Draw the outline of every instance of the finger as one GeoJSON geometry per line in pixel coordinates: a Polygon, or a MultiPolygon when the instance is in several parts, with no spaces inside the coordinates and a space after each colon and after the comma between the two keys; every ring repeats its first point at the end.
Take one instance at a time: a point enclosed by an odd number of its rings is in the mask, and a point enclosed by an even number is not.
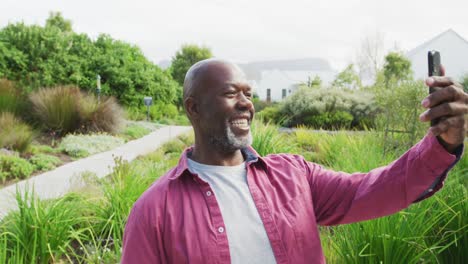
{"type": "Polygon", "coordinates": [[[430,87],[444,87],[452,85],[457,85],[458,87],[458,84],[453,78],[444,76],[432,76],[426,79],[426,85],[430,87]]]}
{"type": "Polygon", "coordinates": [[[468,94],[465,93],[461,87],[457,87],[456,85],[450,85],[450,86],[443,88],[437,89],[432,93],[425,98],[421,103],[424,107],[429,108],[437,105],[442,103],[443,102],[453,102],[458,101],[468,103],[468,94]]]}
{"type": "Polygon", "coordinates": [[[468,113],[468,105],[467,105],[463,103],[452,102],[450,103],[445,103],[441,104],[429,109],[422,113],[419,117],[421,121],[425,122],[439,118],[442,118],[456,116],[462,116],[468,113]]]}
{"type": "Polygon", "coordinates": [[[441,63],[440,68],[441,76],[445,76],[445,68],[441,63]]]}
{"type": "Polygon", "coordinates": [[[463,116],[453,116],[455,117],[450,117],[443,120],[440,120],[438,124],[430,128],[429,130],[433,135],[437,136],[448,131],[451,128],[457,128],[464,129],[465,124],[465,120],[463,116]]]}

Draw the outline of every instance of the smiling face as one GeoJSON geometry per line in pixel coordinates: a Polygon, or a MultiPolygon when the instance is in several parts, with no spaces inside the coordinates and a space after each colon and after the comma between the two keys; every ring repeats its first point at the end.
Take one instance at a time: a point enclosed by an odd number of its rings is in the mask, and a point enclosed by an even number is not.
{"type": "Polygon", "coordinates": [[[247,82],[244,74],[236,65],[220,61],[212,61],[204,65],[205,69],[199,71],[197,78],[196,84],[193,88],[190,95],[193,99],[193,103],[186,104],[187,111],[194,127],[196,136],[197,144],[209,144],[209,147],[215,148],[224,152],[232,152],[248,146],[252,143],[252,136],[250,131],[250,127],[255,111],[251,101],[252,97],[252,88],[247,82]]]}

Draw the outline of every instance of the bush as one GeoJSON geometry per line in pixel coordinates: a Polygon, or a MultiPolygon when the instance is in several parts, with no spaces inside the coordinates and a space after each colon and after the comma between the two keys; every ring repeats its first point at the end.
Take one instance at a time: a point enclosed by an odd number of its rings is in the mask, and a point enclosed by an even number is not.
{"type": "Polygon", "coordinates": [[[31,94],[29,97],[32,104],[33,114],[35,117],[46,129],[51,130],[63,135],[67,133],[75,131],[80,128],[81,119],[80,114],[80,103],[82,95],[78,87],[58,86],[54,88],[42,88],[31,94]]]}
{"type": "Polygon", "coordinates": [[[344,111],[338,111],[334,112],[327,112],[321,113],[317,115],[309,116],[304,118],[304,122],[309,125],[313,127],[318,128],[330,130],[349,129],[353,120],[353,116],[349,113],[344,111]]]}
{"type": "Polygon", "coordinates": [[[27,150],[31,142],[33,137],[33,133],[30,127],[18,119],[11,113],[7,112],[2,112],[4,113],[0,113],[0,148],[7,148],[22,152],[27,150]]]}
{"type": "Polygon", "coordinates": [[[11,81],[4,79],[0,79],[0,113],[3,112],[9,112],[17,114],[18,113],[21,106],[21,99],[20,94],[19,92],[11,81]]]}
{"type": "Polygon", "coordinates": [[[41,170],[45,171],[54,169],[57,165],[61,163],[61,160],[57,157],[45,154],[36,154],[29,159],[29,162],[34,165],[36,170],[41,170]]]}
{"type": "Polygon", "coordinates": [[[123,120],[122,118],[123,112],[121,108],[113,97],[103,97],[99,103],[97,99],[93,94],[82,93],[78,87],[68,86],[58,86],[53,88],[43,88],[31,94],[30,99],[33,107],[33,114],[36,118],[47,130],[51,130],[61,135],[76,131],[85,132],[103,132],[116,133],[120,128],[123,120]]]}
{"type": "Polygon", "coordinates": [[[24,159],[17,156],[12,156],[0,155],[0,180],[4,181],[10,179],[22,179],[26,178],[30,176],[34,170],[34,166],[24,159]]]}
{"type": "Polygon", "coordinates": [[[108,151],[125,143],[123,139],[104,134],[82,135],[72,135],[70,134],[63,138],[59,146],[62,151],[73,157],[80,158],[101,152],[108,151]]]}
{"type": "Polygon", "coordinates": [[[288,117],[286,125],[290,126],[305,125],[312,126],[319,128],[314,126],[326,124],[326,128],[340,128],[349,124],[349,128],[356,128],[361,129],[369,125],[373,125],[373,121],[378,112],[378,106],[374,103],[373,96],[369,93],[359,91],[343,90],[328,88],[315,89],[301,88],[286,99],[280,109],[281,114],[288,117]],[[351,122],[349,123],[350,116],[352,116],[351,122]]]}
{"type": "MultiPolygon", "coordinates": [[[[166,104],[162,102],[156,102],[154,105],[150,106],[150,118],[153,120],[160,120],[165,118],[168,119],[175,119],[179,114],[176,106],[172,104],[166,104]]],[[[145,110],[146,112],[146,108],[145,106],[145,110]]]]}
{"type": "Polygon", "coordinates": [[[101,102],[98,102],[94,95],[87,95],[82,98],[82,104],[81,108],[83,109],[85,105],[92,105],[85,111],[81,110],[86,113],[82,117],[82,127],[84,127],[84,132],[103,132],[114,133],[118,132],[121,128],[123,123],[123,110],[118,104],[115,98],[111,97],[107,97],[101,98],[101,102]]]}
{"type": "Polygon", "coordinates": [[[257,114],[259,118],[265,122],[270,122],[276,124],[280,124],[284,121],[287,122],[281,113],[281,111],[279,107],[277,106],[267,106],[269,107],[265,107],[262,111],[257,114]]]}

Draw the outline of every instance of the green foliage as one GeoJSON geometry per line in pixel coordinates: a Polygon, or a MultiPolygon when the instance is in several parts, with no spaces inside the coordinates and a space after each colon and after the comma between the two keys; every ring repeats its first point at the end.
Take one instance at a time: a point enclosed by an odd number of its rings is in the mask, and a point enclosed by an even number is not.
{"type": "Polygon", "coordinates": [[[71,26],[71,22],[62,17],[59,13],[51,13],[44,27],[33,25],[29,26],[22,23],[10,24],[0,30],[0,76],[18,82],[18,86],[29,92],[42,87],[48,87],[60,85],[74,85],[94,92],[96,87],[96,75],[99,74],[102,78],[102,91],[104,95],[113,95],[123,104],[137,107],[141,105],[144,96],[153,96],[155,101],[174,102],[176,98],[178,86],[169,73],[165,72],[145,58],[141,50],[137,47],[121,41],[115,40],[107,35],[100,35],[96,40],[92,40],[86,35],[73,32],[71,26]]]}
{"type": "Polygon", "coordinates": [[[151,120],[160,120],[164,118],[172,119],[177,117],[179,113],[177,108],[175,105],[171,104],[166,104],[162,102],[156,102],[156,103],[150,106],[150,116],[151,120]]]}
{"type": "Polygon", "coordinates": [[[323,81],[321,79],[317,74],[313,79],[309,81],[308,86],[312,88],[318,88],[322,87],[322,85],[323,81]]]}
{"type": "Polygon", "coordinates": [[[284,119],[281,113],[280,107],[277,105],[273,105],[271,106],[265,107],[261,112],[257,113],[257,117],[261,120],[268,123],[269,122],[276,124],[281,124],[284,119]]]}
{"type": "Polygon", "coordinates": [[[56,27],[62,31],[63,32],[72,32],[72,25],[71,21],[64,18],[63,17],[60,12],[50,12],[48,19],[46,21],[46,27],[56,27]]]}
{"type": "MultiPolygon", "coordinates": [[[[83,212],[81,209],[85,203],[81,198],[76,195],[72,194],[51,202],[41,201],[36,197],[34,193],[27,193],[21,194],[17,190],[16,199],[20,210],[9,214],[2,224],[4,229],[0,229],[0,236],[6,238],[8,251],[5,257],[7,261],[3,263],[60,263],[61,258],[65,255],[68,250],[72,250],[74,237],[81,232],[75,228],[80,225],[84,218],[79,215],[83,212]]],[[[69,258],[67,262],[73,262],[69,258]]]]}
{"type": "Polygon", "coordinates": [[[337,111],[333,112],[324,112],[317,115],[305,117],[303,122],[313,127],[324,129],[334,130],[345,129],[349,129],[353,120],[353,116],[349,113],[344,111],[337,111]]]}
{"type": "Polygon", "coordinates": [[[171,74],[176,81],[177,81],[180,86],[183,86],[185,75],[190,67],[197,62],[206,59],[210,58],[213,56],[210,49],[206,47],[200,47],[196,45],[190,44],[184,44],[179,51],[177,51],[175,55],[172,59],[171,68],[171,74]]]}
{"type": "Polygon", "coordinates": [[[29,159],[29,162],[35,166],[35,170],[39,170],[46,171],[54,169],[57,165],[61,163],[61,160],[55,156],[48,155],[46,154],[39,153],[34,155],[29,159]]]}
{"type": "Polygon", "coordinates": [[[344,70],[337,75],[335,79],[332,83],[332,87],[343,89],[358,89],[362,86],[360,78],[358,74],[354,68],[354,64],[349,64],[344,70]]]}
{"type": "Polygon", "coordinates": [[[302,87],[290,96],[285,99],[281,107],[281,114],[288,117],[287,126],[326,124],[326,128],[339,128],[345,125],[351,128],[362,128],[368,126],[372,126],[374,118],[378,111],[377,107],[374,103],[373,96],[369,93],[362,91],[356,91],[336,89],[310,89],[302,87]],[[349,117],[348,113],[353,116],[352,122],[349,125],[349,117]],[[330,123],[335,120],[338,123],[330,123]],[[348,114],[343,114],[344,111],[348,114]],[[313,119],[319,119],[316,121],[313,119]]]}
{"type": "Polygon", "coordinates": [[[120,138],[108,135],[102,134],[80,135],[74,135],[70,134],[65,137],[61,140],[59,147],[62,151],[75,158],[80,158],[101,152],[107,151],[117,147],[124,144],[124,140],[120,138]]]}
{"type": "Polygon", "coordinates": [[[468,74],[466,74],[461,78],[460,82],[463,86],[465,93],[468,93],[468,74]]]}
{"type": "Polygon", "coordinates": [[[171,66],[169,70],[171,74],[173,79],[179,84],[179,88],[177,91],[177,98],[176,102],[179,107],[183,106],[182,97],[182,89],[186,73],[191,66],[197,62],[206,59],[213,57],[211,50],[207,47],[200,47],[196,45],[190,44],[184,44],[179,51],[178,50],[172,59],[171,66]]]}
{"type": "Polygon", "coordinates": [[[377,104],[382,110],[377,119],[377,127],[379,131],[386,132],[386,139],[387,148],[390,149],[402,145],[408,147],[415,143],[416,139],[420,138],[426,131],[426,125],[419,121],[419,114],[424,110],[421,105],[421,101],[427,94],[427,88],[422,81],[398,81],[392,80],[383,84],[376,84],[373,91],[375,95],[375,99],[377,104]],[[404,132],[394,134],[392,131],[404,132]]]}
{"type": "Polygon", "coordinates": [[[263,156],[274,153],[289,153],[295,151],[295,144],[287,139],[288,138],[286,135],[278,133],[278,127],[268,124],[264,124],[261,122],[252,122],[252,131],[253,141],[252,146],[259,154],[263,156]]]}
{"type": "Polygon", "coordinates": [[[0,112],[0,148],[7,148],[21,152],[25,152],[28,148],[31,142],[33,137],[33,133],[30,127],[15,117],[12,113],[6,112],[0,112]]]}
{"type": "Polygon", "coordinates": [[[123,134],[124,135],[130,140],[140,138],[150,133],[150,130],[145,127],[142,126],[137,124],[130,124],[124,129],[123,134]]]}
{"type": "Polygon", "coordinates": [[[385,58],[385,62],[383,71],[385,78],[387,82],[393,79],[397,81],[412,80],[412,76],[411,63],[403,54],[395,52],[390,52],[385,58]]]}
{"type": "Polygon", "coordinates": [[[14,83],[8,80],[4,79],[0,79],[0,113],[3,112],[10,112],[16,114],[18,114],[22,103],[20,94],[19,90],[15,87],[14,83]]]}
{"type": "Polygon", "coordinates": [[[34,166],[24,159],[17,156],[9,156],[0,154],[0,181],[4,182],[5,180],[12,179],[22,179],[26,178],[31,175],[34,170],[34,166]]]}

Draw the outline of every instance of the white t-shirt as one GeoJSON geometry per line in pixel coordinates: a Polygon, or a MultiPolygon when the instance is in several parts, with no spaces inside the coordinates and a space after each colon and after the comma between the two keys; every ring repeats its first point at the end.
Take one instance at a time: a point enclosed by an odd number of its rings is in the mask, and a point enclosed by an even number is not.
{"type": "Polygon", "coordinates": [[[207,182],[213,190],[222,214],[226,229],[228,239],[231,258],[231,263],[236,264],[253,264],[276,263],[274,255],[265,229],[248,187],[247,180],[247,173],[245,163],[235,166],[217,166],[200,164],[188,158],[188,167],[191,172],[198,175],[201,179],[207,182]]]}

